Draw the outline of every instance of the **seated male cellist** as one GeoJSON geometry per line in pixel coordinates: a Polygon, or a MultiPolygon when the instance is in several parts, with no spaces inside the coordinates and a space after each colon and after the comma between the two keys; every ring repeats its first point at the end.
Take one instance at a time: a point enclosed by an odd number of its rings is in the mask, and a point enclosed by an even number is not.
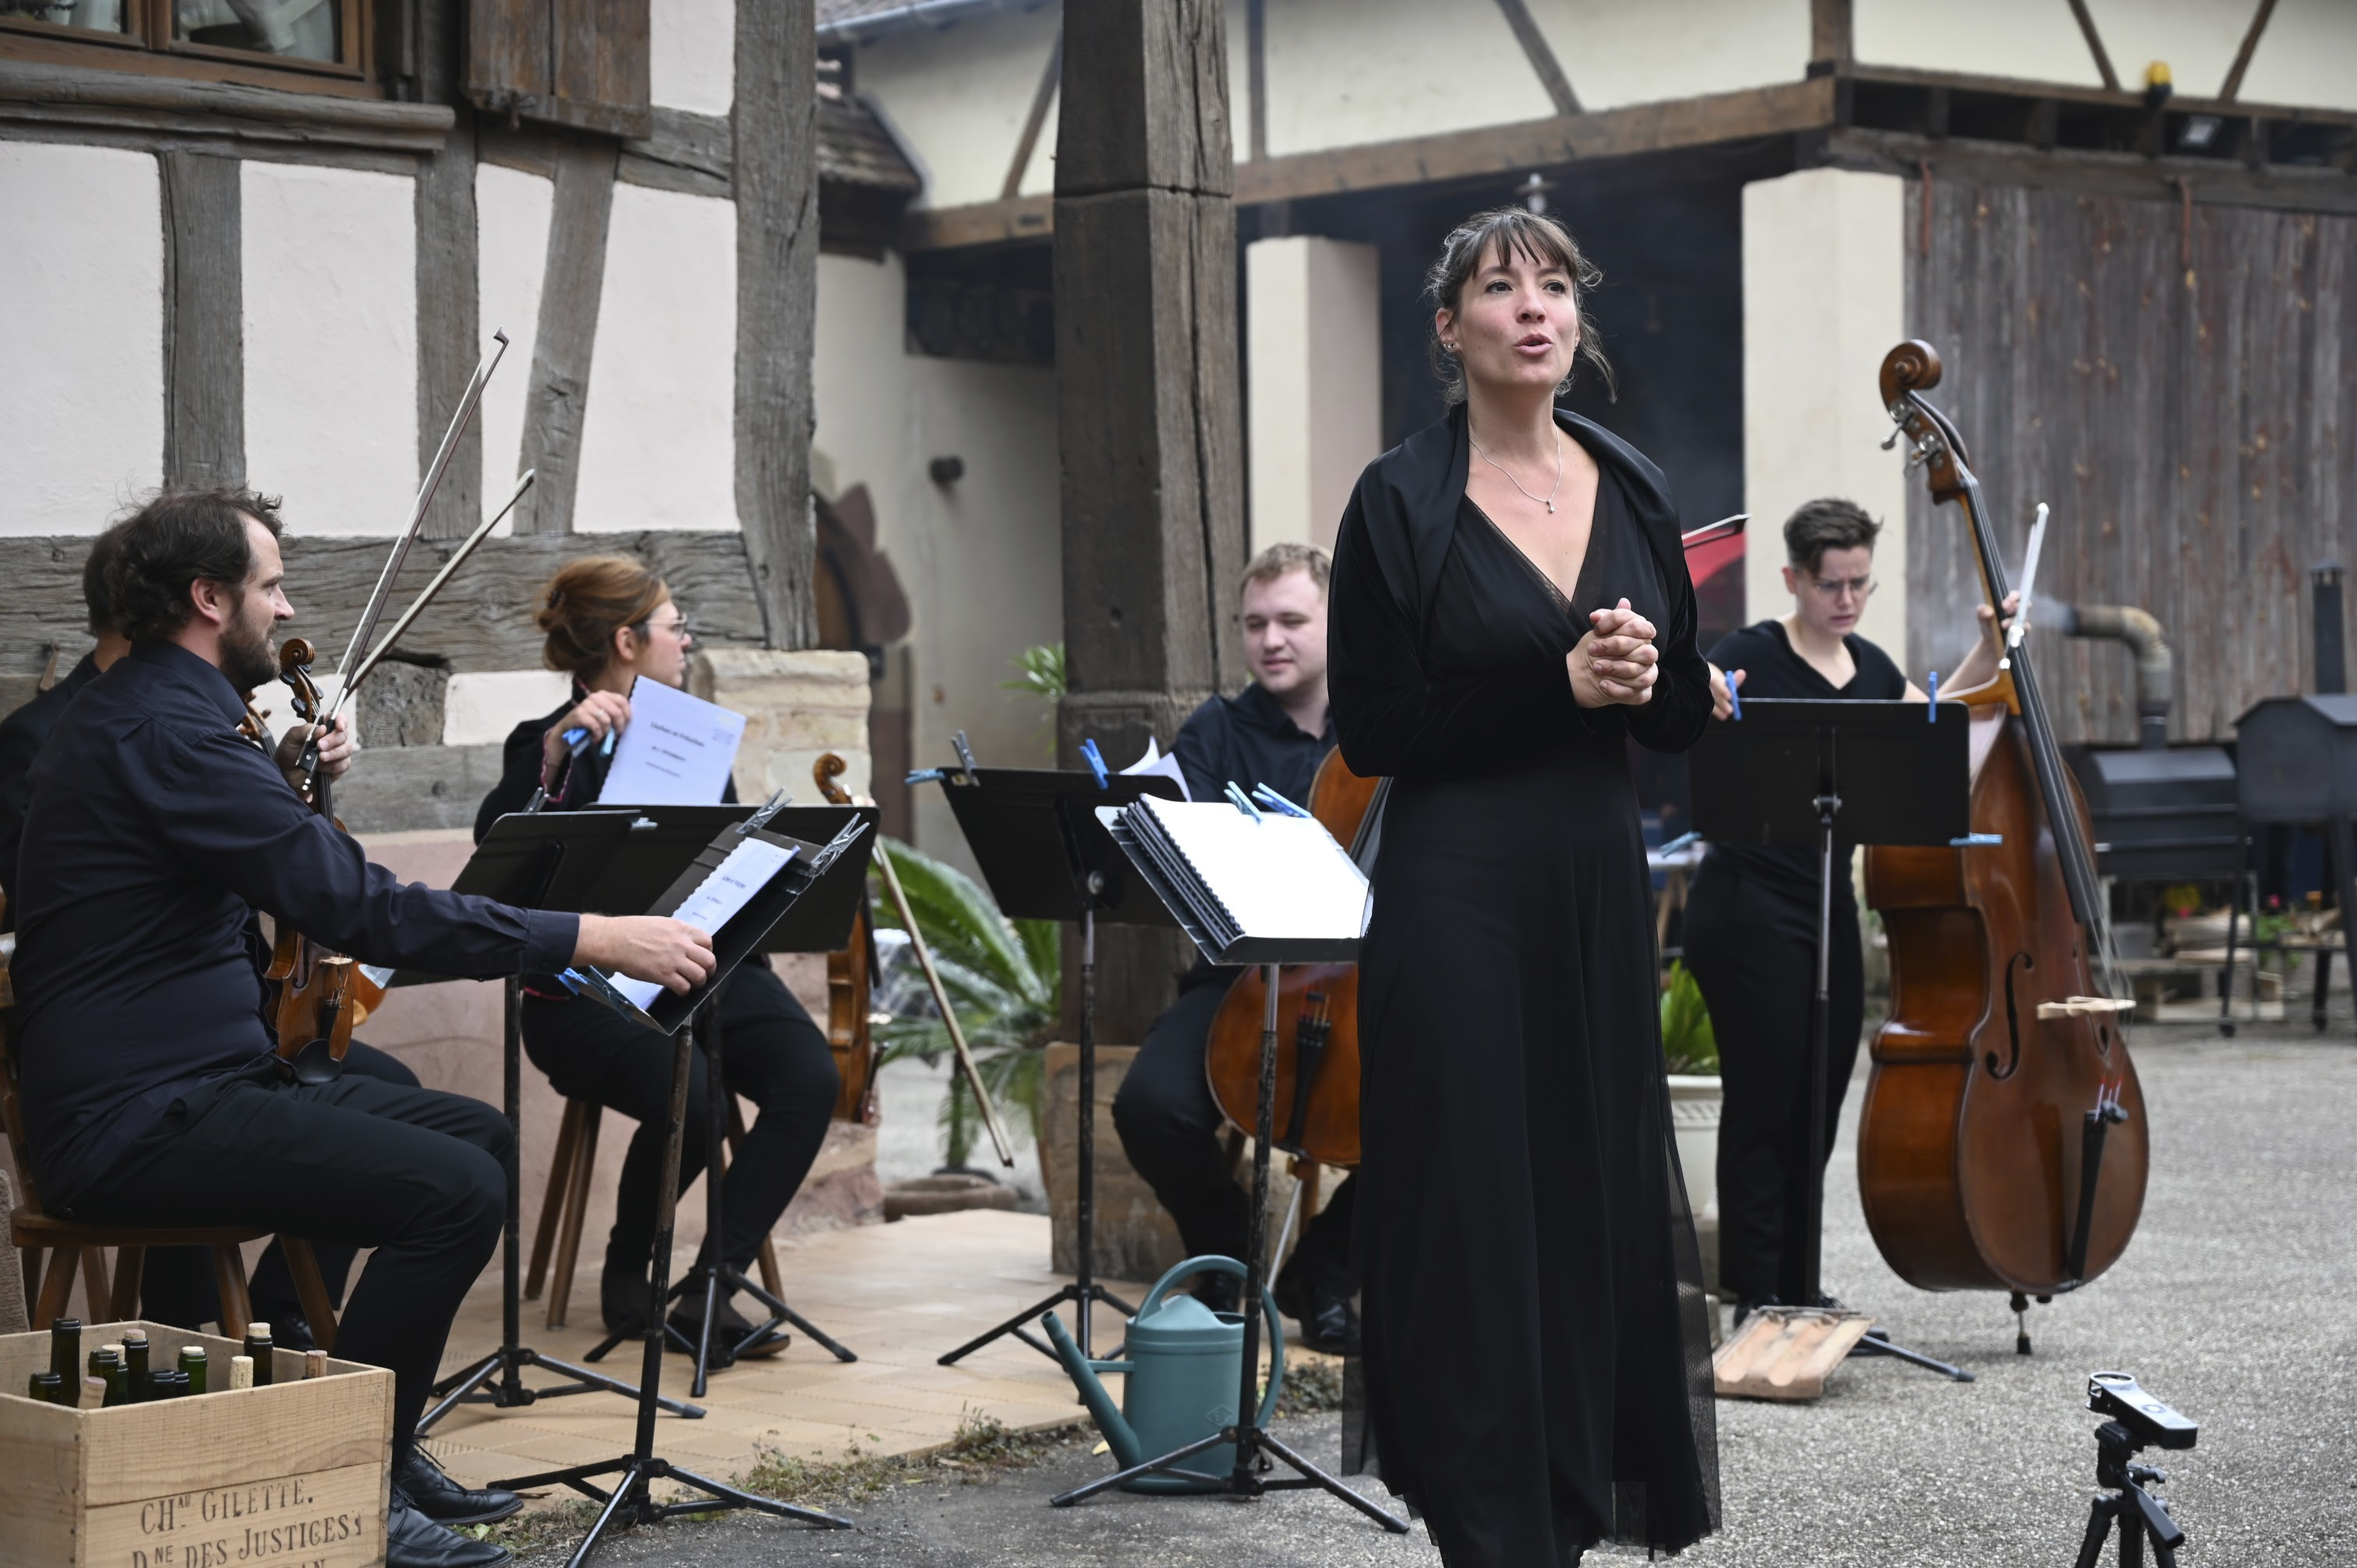
{"type": "MultiPolygon", "coordinates": [[[[393,1371],[394,1477],[385,1561],[396,1568],[466,1568],[505,1561],[506,1550],[441,1529],[408,1495],[410,1485],[457,1486],[413,1466],[414,1434],[457,1309],[498,1242],[511,1133],[499,1111],[478,1100],[346,1074],[317,1083],[295,1082],[271,1050],[245,924],[257,908],[360,961],[480,979],[587,963],[686,991],[712,971],[707,936],[671,918],[559,916],[399,882],[298,796],[280,763],[241,735],[242,693],[276,676],[273,628],[294,615],[285,593],[274,501],[226,488],[162,493],[122,527],[107,583],[130,651],[73,699],[34,766],[21,860],[16,982],[22,1096],[31,1163],[49,1208],[94,1224],[244,1225],[375,1250],[342,1315],[337,1353],[393,1371]]],[[[444,1498],[504,1508],[501,1493],[444,1498]]]]}
{"type": "MultiPolygon", "coordinates": [[[[1253,681],[1237,696],[1214,695],[1189,717],[1171,746],[1193,800],[1216,800],[1231,780],[1248,790],[1260,782],[1306,807],[1318,768],[1335,743],[1325,687],[1329,555],[1315,546],[1282,542],[1261,552],[1248,565],[1241,588],[1240,626],[1253,681]]],[[[1189,1255],[1243,1256],[1251,1202],[1231,1172],[1219,1136],[1223,1121],[1206,1078],[1207,1047],[1214,1019],[1238,970],[1199,961],[1181,981],[1181,994],[1154,1024],[1115,1096],[1113,1115],[1126,1155],[1175,1219],[1189,1255]]],[[[1348,1269],[1352,1185],[1347,1177],[1308,1225],[1274,1288],[1281,1307],[1298,1321],[1304,1341],[1318,1350],[1356,1354],[1360,1334],[1348,1269]]],[[[1195,1293],[1218,1310],[1232,1310],[1241,1290],[1232,1275],[1199,1276],[1195,1293]]]]}

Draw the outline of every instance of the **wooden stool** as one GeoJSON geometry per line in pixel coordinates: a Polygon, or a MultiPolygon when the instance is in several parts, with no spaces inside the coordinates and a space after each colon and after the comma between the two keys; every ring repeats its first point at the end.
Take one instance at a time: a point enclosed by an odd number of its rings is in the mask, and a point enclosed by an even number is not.
{"type": "MultiPolygon", "coordinates": [[[[538,1299],[546,1280],[553,1245],[555,1267],[544,1321],[551,1329],[565,1327],[581,1235],[595,1165],[603,1107],[591,1100],[567,1099],[522,1293],[524,1299],[538,1299]]],[[[781,1294],[781,1278],[772,1238],[763,1235],[758,1260],[763,1284],[771,1294],[781,1294]]],[[[732,1158],[745,1133],[740,1106],[733,1094],[728,1097],[726,1146],[732,1158]]]]}
{"type": "MultiPolygon", "coordinates": [[[[6,964],[13,952],[13,938],[0,939],[0,1060],[5,1060],[5,1087],[0,1087],[0,1121],[9,1139],[22,1199],[10,1214],[11,1243],[24,1251],[27,1293],[34,1301],[31,1327],[40,1332],[63,1315],[69,1303],[78,1263],[93,1318],[105,1312],[116,1322],[138,1318],[145,1251],[148,1247],[202,1246],[211,1250],[223,1336],[242,1339],[253,1316],[241,1248],[244,1242],[270,1238],[268,1230],[239,1226],[188,1228],[86,1225],[46,1215],[31,1171],[20,1107],[13,997],[6,964]],[[111,1283],[105,1249],[117,1251],[111,1283]]],[[[310,1245],[302,1240],[280,1235],[289,1270],[316,1344],[332,1353],[337,1327],[335,1314],[310,1245]]]]}

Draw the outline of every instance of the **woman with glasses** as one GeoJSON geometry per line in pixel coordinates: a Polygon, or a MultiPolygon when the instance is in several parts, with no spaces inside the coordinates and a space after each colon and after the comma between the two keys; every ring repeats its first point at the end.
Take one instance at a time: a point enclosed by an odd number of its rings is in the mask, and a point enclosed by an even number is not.
{"type": "MultiPolygon", "coordinates": [[[[544,661],[573,677],[572,692],[556,712],[519,725],[506,742],[502,778],[479,811],[478,842],[500,815],[525,810],[544,790],[544,811],[595,806],[611,760],[610,739],[630,725],[631,687],[640,678],[681,687],[694,639],[662,578],[630,557],[603,556],[573,560],[554,575],[542,596],[535,623],[545,635],[544,661]]],[[[740,966],[721,996],[723,1073],[726,1090],[751,1100],[759,1112],[727,1171],[723,1197],[722,1258],[742,1273],[750,1271],[760,1243],[802,1183],[822,1144],[839,1090],[839,1076],[823,1033],[762,959],[740,966]]],[[[625,1158],[601,1281],[601,1306],[608,1332],[633,1337],[643,1332],[673,1054],[670,1038],[573,996],[554,976],[525,976],[521,1029],[526,1052],[561,1094],[596,1101],[639,1122],[625,1158]]],[[[696,1054],[679,1178],[683,1191],[705,1169],[705,1064],[696,1054]]],[[[716,1314],[716,1338],[732,1344],[753,1326],[725,1301],[716,1314]]],[[[701,1329],[701,1294],[677,1303],[671,1316],[693,1342],[701,1329]]],[[[784,1347],[785,1336],[772,1334],[745,1353],[771,1354],[784,1347]]]]}
{"type": "MultiPolygon", "coordinates": [[[[1684,961],[1702,989],[1718,1045],[1725,1097],[1717,1144],[1720,1290],[1735,1301],[1738,1323],[1761,1305],[1801,1305],[1799,1271],[1812,1214],[1806,1094],[1819,895],[1818,851],[1807,845],[1714,845],[1696,875],[1684,914],[1684,961]]],[[[1730,687],[1743,698],[1928,700],[1884,650],[1855,630],[1876,585],[1871,571],[1878,523],[1851,500],[1821,498],[1799,507],[1782,527],[1789,564],[1781,571],[1793,609],[1722,638],[1710,654],[1715,717],[1731,713],[1730,687]]],[[[1863,1027],[1864,987],[1857,904],[1846,870],[1856,845],[1836,836],[1832,907],[1824,1143],[1814,1154],[1820,1166],[1829,1155],[1863,1027]]],[[[1996,622],[1984,606],[1982,639],[1943,683],[1952,691],[1967,690],[1996,673],[1996,622]]]]}

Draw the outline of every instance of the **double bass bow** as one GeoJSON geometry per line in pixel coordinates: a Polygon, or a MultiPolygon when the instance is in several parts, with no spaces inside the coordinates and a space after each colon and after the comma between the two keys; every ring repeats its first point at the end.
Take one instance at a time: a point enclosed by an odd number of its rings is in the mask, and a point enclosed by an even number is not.
{"type": "MultiPolygon", "coordinates": [[[[1960,848],[1868,847],[1865,873],[1867,902],[1881,913],[1889,945],[1890,1014],[1874,1038],[1857,1152],[1865,1218],[1884,1257],[1901,1277],[1922,1289],[2006,1289],[2016,1310],[2095,1280],[2122,1254],[2138,1223],[2148,1168],[2149,1139],[2140,1086],[2118,1023],[2130,1004],[2116,1000],[2105,893],[2096,873],[2088,809],[2062,759],[2039,683],[2030,642],[2020,642],[1985,685],[1940,695],[1973,709],[1972,844],[1960,848]]],[[[1890,350],[1880,369],[1881,401],[1928,477],[1935,501],[1961,504],[1988,604],[2002,607],[2010,591],[1982,494],[1956,426],[1922,395],[1941,380],[1940,358],[1929,344],[1910,340],[1890,350]]]]}

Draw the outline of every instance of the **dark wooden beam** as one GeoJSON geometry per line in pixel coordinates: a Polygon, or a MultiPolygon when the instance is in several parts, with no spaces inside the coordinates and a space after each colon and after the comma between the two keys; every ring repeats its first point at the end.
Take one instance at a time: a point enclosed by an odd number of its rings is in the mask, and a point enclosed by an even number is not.
{"type": "Polygon", "coordinates": [[[2096,66],[2104,88],[2112,92],[2120,91],[2122,85],[2101,38],[2099,32],[2085,0],[2069,0],[2069,5],[2096,66]]]}
{"type": "MultiPolygon", "coordinates": [[[[1167,739],[1200,702],[1241,681],[1240,650],[1227,629],[1244,552],[1234,220],[1222,0],[1103,0],[1065,11],[1066,59],[1089,62],[1063,81],[1053,244],[1065,641],[1070,688],[1059,713],[1060,755],[1077,767],[1083,736],[1123,757],[1135,754],[1149,735],[1167,739]]],[[[1166,933],[1110,927],[1098,939],[1098,1038],[1137,1041],[1169,998],[1184,956],[1166,933]]]]}
{"type": "Polygon", "coordinates": [[[733,130],[728,117],[658,107],[652,111],[652,131],[649,137],[623,142],[617,177],[626,183],[726,199],[733,198],[733,130]]]}
{"type": "MultiPolygon", "coordinates": [[[[1835,82],[1820,79],[1767,88],[1283,156],[1237,165],[1233,170],[1234,199],[1240,206],[1472,179],[1578,162],[1814,129],[1831,124],[1835,82]]],[[[1050,202],[1036,198],[910,212],[904,226],[904,249],[917,251],[1039,240],[1053,230],[1050,202]]]]}
{"type": "MultiPolygon", "coordinates": [[[[430,465],[488,338],[480,325],[474,124],[471,111],[462,111],[439,152],[420,163],[415,181],[415,303],[418,362],[417,430],[420,478],[430,465]]],[[[478,417],[467,427],[428,513],[425,534],[437,538],[463,537],[480,521],[484,472],[481,423],[478,417]]],[[[460,95],[457,55],[461,31],[457,0],[419,0],[420,47],[416,59],[418,87],[431,99],[449,102],[460,95]]],[[[501,373],[513,378],[528,374],[529,366],[507,363],[501,373]]]]}
{"type": "Polygon", "coordinates": [[[1578,115],[1584,111],[1548,40],[1539,27],[1524,0],[1495,0],[1498,6],[1559,116],[1578,115]]]}
{"type": "MultiPolygon", "coordinates": [[[[706,531],[651,531],[638,532],[488,540],[403,639],[401,652],[464,672],[538,668],[542,641],[532,617],[547,579],[566,561],[583,554],[620,552],[637,554],[664,578],[694,623],[698,642],[717,646],[759,646],[765,627],[753,594],[743,542],[737,534],[706,531]]],[[[43,646],[54,640],[76,651],[88,645],[79,577],[91,542],[86,534],[0,538],[0,580],[10,586],[0,597],[0,679],[38,672],[43,646]]],[[[298,612],[288,631],[335,651],[345,645],[382,566],[390,539],[380,537],[325,537],[295,533],[285,540],[288,591],[298,612]]],[[[414,546],[393,596],[397,612],[447,559],[457,542],[428,539],[414,546]]]]}
{"type": "Polygon", "coordinates": [[[1060,27],[1048,57],[1002,186],[1002,199],[1014,199],[1019,195],[1022,180],[1033,157],[1048,113],[1055,99],[1061,73],[1062,35],[1060,27]]]}
{"type": "Polygon", "coordinates": [[[1268,87],[1266,70],[1265,12],[1267,0],[1246,0],[1248,159],[1260,162],[1268,156],[1267,123],[1268,87]]]}
{"type": "Polygon", "coordinates": [[[0,123],[87,126],[169,133],[246,148],[269,146],[349,147],[425,155],[438,150],[454,120],[447,106],[338,96],[12,59],[0,59],[0,123]]]}
{"type": "Polygon", "coordinates": [[[245,478],[243,408],[241,165],[234,157],[173,151],[160,156],[164,266],[164,358],[166,412],[162,477],[167,485],[207,486],[242,484],[245,478]]]}
{"type": "Polygon", "coordinates": [[[1845,70],[1855,59],[1853,0],[1811,0],[1811,50],[1809,58],[1813,75],[1845,70]]]}
{"type": "Polygon", "coordinates": [[[2339,169],[2271,166],[2257,171],[2238,161],[2068,149],[2048,150],[1999,143],[1938,140],[1914,134],[1846,128],[1827,134],[1808,161],[1819,165],[1918,177],[1920,162],[1935,157],[1942,182],[2071,192],[2093,197],[2123,197],[2176,203],[2179,199],[2178,181],[2183,179],[2198,204],[2357,216],[2357,182],[2339,169]]]}
{"type": "Polygon", "coordinates": [[[810,445],[815,418],[812,371],[820,232],[816,158],[815,38],[813,0],[775,0],[769,4],[739,4],[736,11],[733,177],[737,226],[737,356],[734,419],[737,509],[770,647],[791,649],[809,647],[818,635],[813,587],[817,547],[811,504],[810,445]]]}
{"type": "Polygon", "coordinates": [[[2277,0],[2259,0],[2250,23],[2241,42],[2229,71],[2218,93],[2219,101],[2231,103],[2237,98],[2242,83],[2256,48],[2271,18],[2277,0]]]}
{"type": "Polygon", "coordinates": [[[565,534],[571,532],[587,386],[597,324],[617,157],[617,145],[601,137],[558,142],[541,303],[526,401],[520,469],[537,470],[536,485],[516,510],[517,533],[565,534]]]}

